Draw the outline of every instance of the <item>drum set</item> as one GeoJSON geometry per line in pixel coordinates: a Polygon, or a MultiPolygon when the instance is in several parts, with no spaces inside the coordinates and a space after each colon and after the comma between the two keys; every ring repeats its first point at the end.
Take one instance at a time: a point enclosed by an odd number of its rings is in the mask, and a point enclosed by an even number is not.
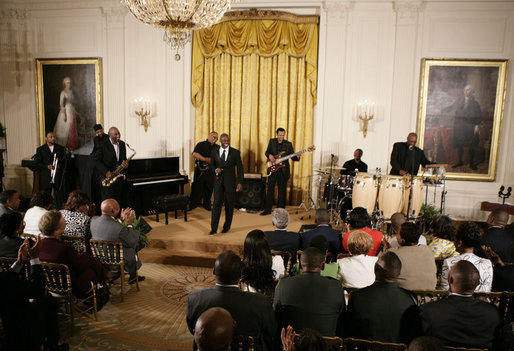
{"type": "Polygon", "coordinates": [[[318,197],[318,207],[325,207],[332,213],[332,221],[336,226],[345,222],[350,211],[356,207],[366,208],[373,220],[374,227],[379,227],[384,221],[388,221],[394,213],[400,212],[410,219],[415,219],[419,217],[423,201],[423,177],[419,176],[409,177],[405,176],[381,175],[381,169],[377,168],[374,174],[358,172],[352,172],[355,174],[336,174],[346,169],[335,167],[316,169],[320,190],[318,197]]]}

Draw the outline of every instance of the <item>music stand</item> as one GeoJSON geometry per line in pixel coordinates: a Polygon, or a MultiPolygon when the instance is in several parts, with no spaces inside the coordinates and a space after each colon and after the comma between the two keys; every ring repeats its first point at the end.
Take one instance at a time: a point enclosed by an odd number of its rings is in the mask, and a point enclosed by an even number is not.
{"type": "Polygon", "coordinates": [[[437,187],[442,188],[441,195],[441,200],[440,211],[444,216],[445,210],[445,204],[447,191],[445,190],[446,172],[446,168],[449,164],[431,164],[425,166],[422,176],[425,187],[425,206],[427,206],[428,200],[428,190],[430,186],[434,188],[434,202],[435,204],[437,193],[437,187]],[[428,170],[428,174],[424,173],[428,170]]]}

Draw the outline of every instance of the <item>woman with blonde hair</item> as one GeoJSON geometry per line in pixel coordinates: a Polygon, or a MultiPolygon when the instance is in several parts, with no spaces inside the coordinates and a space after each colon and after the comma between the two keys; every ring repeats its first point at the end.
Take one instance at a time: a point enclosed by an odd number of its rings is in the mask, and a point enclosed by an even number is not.
{"type": "Polygon", "coordinates": [[[375,280],[374,267],[377,260],[377,256],[368,256],[368,254],[373,247],[373,240],[370,235],[363,231],[359,230],[355,230],[348,236],[348,250],[352,256],[344,258],[338,259],[338,263],[340,267],[340,275],[342,282],[345,287],[350,287],[361,288],[371,285],[375,280]]]}

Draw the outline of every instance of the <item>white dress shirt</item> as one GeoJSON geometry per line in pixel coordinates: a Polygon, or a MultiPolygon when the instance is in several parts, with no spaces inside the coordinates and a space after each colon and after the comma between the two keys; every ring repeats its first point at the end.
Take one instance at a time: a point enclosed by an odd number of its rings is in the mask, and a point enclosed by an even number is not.
{"type": "Polygon", "coordinates": [[[109,139],[110,141],[114,148],[116,154],[116,158],[118,162],[119,160],[120,149],[119,146],[119,142],[116,144],[112,143],[113,142],[109,139]]]}
{"type": "Polygon", "coordinates": [[[220,147],[219,150],[219,154],[220,158],[225,162],[228,157],[229,150],[229,146],[226,147],[228,148],[223,149],[225,148],[220,147]],[[225,151],[225,160],[223,160],[223,151],[225,151]]]}

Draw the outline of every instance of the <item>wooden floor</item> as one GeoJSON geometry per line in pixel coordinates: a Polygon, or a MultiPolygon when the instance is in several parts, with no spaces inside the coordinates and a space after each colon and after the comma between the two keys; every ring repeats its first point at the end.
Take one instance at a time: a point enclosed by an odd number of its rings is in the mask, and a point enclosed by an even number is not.
{"type": "MultiPolygon", "coordinates": [[[[214,260],[221,251],[232,250],[238,253],[242,253],[243,244],[246,236],[251,230],[260,229],[264,231],[273,230],[270,216],[261,216],[257,213],[249,213],[235,209],[231,230],[223,235],[221,231],[224,221],[224,212],[222,212],[218,234],[210,235],[211,212],[199,207],[188,213],[188,222],[184,221],[183,213],[179,210],[178,219],[174,219],[174,214],[170,212],[169,225],[164,224],[164,215],[160,215],[160,221],[156,222],[155,216],[144,217],[153,228],[148,237],[150,241],[149,246],[140,252],[142,263],[146,262],[181,265],[212,267],[214,260]]],[[[295,206],[286,208],[290,214],[290,222],[288,229],[294,231],[300,231],[301,225],[314,224],[314,210],[309,214],[302,210],[297,215],[295,206]]]]}

